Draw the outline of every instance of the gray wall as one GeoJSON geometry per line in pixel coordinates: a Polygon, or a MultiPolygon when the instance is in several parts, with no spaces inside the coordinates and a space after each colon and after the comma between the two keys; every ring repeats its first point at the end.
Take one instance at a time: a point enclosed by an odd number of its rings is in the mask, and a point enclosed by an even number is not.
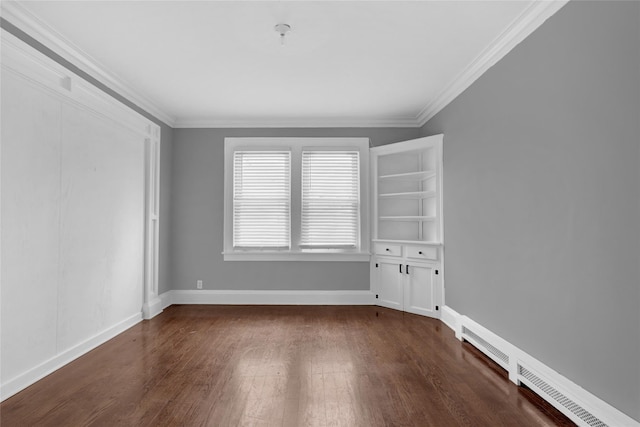
{"type": "Polygon", "coordinates": [[[197,280],[202,278],[204,289],[253,290],[369,290],[369,264],[364,262],[255,262],[223,261],[223,255],[224,169],[224,138],[229,137],[328,136],[369,137],[374,146],[419,137],[419,129],[397,129],[376,128],[370,129],[174,129],[171,227],[172,261],[171,265],[173,289],[195,289],[197,280]]]}
{"type": "Polygon", "coordinates": [[[171,288],[169,268],[170,247],[169,236],[171,193],[171,161],[173,129],[163,122],[94,78],[57,54],[4,19],[0,17],[0,27],[60,64],[148,119],[161,126],[161,161],[160,194],[160,220],[159,277],[159,293],[165,292],[171,288]]]}
{"type": "Polygon", "coordinates": [[[446,304],[490,329],[635,419],[640,419],[640,2],[570,2],[422,128],[425,135],[444,132],[444,185],[446,304]]]}

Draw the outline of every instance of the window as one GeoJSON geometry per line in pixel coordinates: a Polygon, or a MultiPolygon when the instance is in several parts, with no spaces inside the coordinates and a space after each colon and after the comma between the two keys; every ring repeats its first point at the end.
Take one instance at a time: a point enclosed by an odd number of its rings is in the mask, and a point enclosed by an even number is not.
{"type": "Polygon", "coordinates": [[[290,245],[290,153],[281,151],[236,151],[234,155],[233,218],[233,248],[255,248],[288,249],[290,245]]]}
{"type": "Polygon", "coordinates": [[[225,138],[225,217],[224,260],[310,260],[369,261],[368,138],[225,138]]]}
{"type": "Polygon", "coordinates": [[[357,247],[359,234],[358,230],[360,209],[359,196],[359,153],[355,151],[302,151],[302,193],[301,248],[323,248],[328,249],[347,248],[352,249],[357,247]]]}

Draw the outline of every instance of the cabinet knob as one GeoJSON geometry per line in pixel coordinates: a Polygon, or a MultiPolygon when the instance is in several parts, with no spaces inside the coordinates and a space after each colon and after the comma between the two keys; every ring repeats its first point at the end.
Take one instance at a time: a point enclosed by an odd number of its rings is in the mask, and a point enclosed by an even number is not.
{"type": "Polygon", "coordinates": [[[387,248],[384,250],[388,252],[391,250],[388,248],[387,248]]]}
{"type": "Polygon", "coordinates": [[[417,253],[421,255],[424,253],[421,251],[420,251],[417,253]]]}

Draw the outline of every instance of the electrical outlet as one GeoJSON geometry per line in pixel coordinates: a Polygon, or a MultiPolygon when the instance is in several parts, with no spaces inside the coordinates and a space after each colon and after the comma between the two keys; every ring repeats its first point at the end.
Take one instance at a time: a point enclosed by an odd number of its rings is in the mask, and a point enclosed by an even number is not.
{"type": "Polygon", "coordinates": [[[203,281],[201,280],[197,280],[197,289],[202,289],[203,285],[203,281]]]}

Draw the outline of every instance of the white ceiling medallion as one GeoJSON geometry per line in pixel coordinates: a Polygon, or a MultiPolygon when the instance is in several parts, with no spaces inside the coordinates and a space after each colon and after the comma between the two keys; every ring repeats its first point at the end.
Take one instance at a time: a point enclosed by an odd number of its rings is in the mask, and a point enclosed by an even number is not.
{"type": "Polygon", "coordinates": [[[276,32],[280,35],[280,40],[281,46],[285,46],[285,37],[288,32],[292,30],[291,26],[287,24],[283,23],[278,23],[274,28],[276,32]]]}

